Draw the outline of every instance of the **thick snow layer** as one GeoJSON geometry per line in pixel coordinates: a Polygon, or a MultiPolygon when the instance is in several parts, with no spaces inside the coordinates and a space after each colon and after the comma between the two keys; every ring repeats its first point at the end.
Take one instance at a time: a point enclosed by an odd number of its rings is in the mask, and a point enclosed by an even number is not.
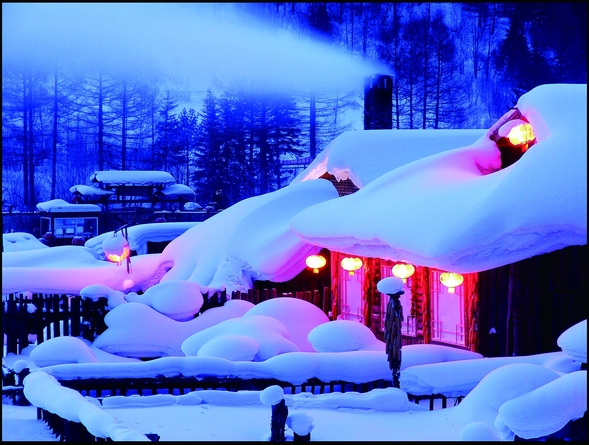
{"type": "Polygon", "coordinates": [[[77,192],[84,196],[109,196],[114,194],[114,191],[100,189],[96,187],[84,185],[74,185],[68,190],[73,193],[77,192]]]}
{"type": "Polygon", "coordinates": [[[167,186],[175,184],[177,182],[170,173],[163,171],[116,171],[95,171],[90,177],[90,182],[97,182],[109,186],[119,186],[123,185],[130,186],[159,185],[163,185],[167,186]]]}
{"type": "Polygon", "coordinates": [[[587,363],[587,320],[585,319],[563,332],[557,339],[557,345],[573,360],[583,363],[587,363]]]}
{"type": "Polygon", "coordinates": [[[193,190],[189,187],[183,184],[172,184],[163,189],[161,192],[163,195],[170,196],[174,195],[177,196],[184,196],[188,198],[194,198],[195,194],[193,190]]]}
{"type": "Polygon", "coordinates": [[[128,357],[146,357],[185,356],[181,349],[182,342],[192,335],[228,319],[241,316],[254,305],[246,301],[238,300],[226,301],[223,307],[210,309],[192,320],[182,322],[174,320],[164,315],[147,305],[134,302],[119,305],[109,312],[105,317],[107,328],[93,343],[96,347],[113,354],[128,357]]]}
{"type": "Polygon", "coordinates": [[[31,234],[24,232],[14,232],[10,233],[5,233],[2,235],[3,239],[3,252],[11,252],[28,250],[45,249],[49,248],[48,246],[40,242],[36,237],[31,234]]]}
{"type": "MultiPolygon", "coordinates": [[[[233,335],[251,337],[258,344],[258,350],[252,361],[264,361],[274,356],[288,352],[298,351],[298,346],[289,339],[290,333],[284,324],[275,318],[263,315],[251,315],[226,320],[190,336],[182,344],[182,351],[187,356],[205,355],[199,354],[199,350],[226,333],[231,335],[226,336],[226,342],[235,341],[233,335]]],[[[209,355],[213,352],[208,345],[209,355]]]]}
{"type": "Polygon", "coordinates": [[[582,245],[587,243],[587,146],[586,85],[542,85],[520,97],[517,106],[535,129],[538,142],[528,150],[520,160],[505,169],[495,171],[501,155],[494,142],[484,136],[469,146],[443,152],[411,162],[380,176],[354,194],[312,206],[298,213],[291,221],[292,228],[307,242],[349,254],[409,261],[415,264],[459,272],[473,272],[490,269],[572,245],[582,245]]]}
{"type": "Polygon", "coordinates": [[[282,322],[288,330],[289,334],[289,338],[297,347],[299,351],[314,351],[314,350],[308,338],[309,333],[316,327],[330,321],[325,313],[315,305],[304,300],[291,297],[280,297],[264,301],[254,306],[244,314],[244,317],[260,315],[268,315],[282,322]]]}
{"type": "MultiPolygon", "coordinates": [[[[191,228],[200,223],[198,222],[160,222],[154,223],[139,224],[134,226],[127,227],[127,238],[129,243],[130,249],[140,255],[147,254],[148,248],[147,242],[158,242],[171,241],[191,228]]],[[[86,241],[85,246],[93,250],[98,253],[101,259],[105,259],[102,243],[106,239],[113,236],[114,231],[110,231],[99,235],[86,241]]]]}
{"type": "Polygon", "coordinates": [[[350,179],[358,188],[362,188],[380,176],[394,169],[419,159],[453,149],[470,145],[485,135],[486,130],[407,130],[347,131],[335,138],[291,183],[295,183],[318,178],[326,172],[332,174],[339,180],[350,179]]]}
{"type": "MultiPolygon", "coordinates": [[[[527,363],[545,367],[557,375],[557,371],[551,368],[552,361],[556,358],[563,358],[564,353],[560,352],[513,357],[472,358],[473,360],[442,362],[418,365],[412,365],[406,361],[407,348],[403,347],[403,361],[406,367],[401,373],[401,388],[410,393],[418,395],[442,393],[454,397],[465,396],[480,382],[483,377],[498,368],[515,363],[527,363]]],[[[580,369],[572,364],[571,369],[580,369]]]]}
{"type": "Polygon", "coordinates": [[[373,350],[384,351],[384,343],[376,338],[373,332],[364,324],[348,320],[335,320],[327,323],[320,324],[313,328],[308,334],[308,340],[311,344],[313,349],[318,352],[339,352],[359,350],[373,350]]]}
{"type": "Polygon", "coordinates": [[[36,206],[38,210],[44,211],[52,213],[62,213],[85,212],[94,212],[98,213],[102,211],[101,207],[95,204],[73,204],[66,201],[62,199],[54,199],[49,201],[38,203],[36,206]]]}
{"type": "Polygon", "coordinates": [[[587,371],[577,371],[562,376],[532,390],[527,386],[525,391],[518,397],[511,397],[499,407],[497,424],[503,424],[520,437],[527,439],[549,435],[562,429],[569,421],[581,418],[587,410],[587,371]]]}
{"type": "Polygon", "coordinates": [[[290,228],[289,221],[292,216],[302,209],[322,201],[337,198],[338,194],[328,181],[321,180],[292,185],[274,192],[244,200],[213,216],[174,240],[162,252],[162,261],[173,261],[175,266],[169,271],[163,279],[184,279],[215,288],[225,287],[228,291],[237,290],[246,290],[252,287],[252,280],[285,281],[292,278],[305,268],[305,258],[310,254],[317,253],[320,249],[301,240],[290,228]]]}

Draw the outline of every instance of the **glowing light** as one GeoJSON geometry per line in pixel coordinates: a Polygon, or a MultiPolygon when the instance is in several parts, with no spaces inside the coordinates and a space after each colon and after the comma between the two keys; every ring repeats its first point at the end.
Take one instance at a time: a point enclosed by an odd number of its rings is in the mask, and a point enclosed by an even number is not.
{"type": "Polygon", "coordinates": [[[363,264],[361,259],[357,257],[347,257],[342,259],[341,264],[342,268],[348,271],[349,271],[349,275],[354,275],[354,271],[357,270],[361,268],[363,264]]]}
{"type": "Polygon", "coordinates": [[[323,256],[319,255],[310,255],[310,256],[306,258],[306,265],[310,268],[312,268],[314,273],[318,273],[320,268],[324,267],[326,264],[326,260],[323,256]]]}
{"type": "Polygon", "coordinates": [[[131,251],[128,243],[126,239],[122,236],[113,236],[115,237],[108,238],[102,243],[102,247],[105,254],[106,259],[112,262],[119,264],[124,260],[130,257],[131,251]]]}
{"type": "Polygon", "coordinates": [[[462,284],[465,278],[459,273],[444,272],[440,276],[440,281],[444,286],[448,287],[448,293],[455,293],[455,288],[462,284]]]}
{"type": "Polygon", "coordinates": [[[412,264],[404,263],[398,263],[393,267],[392,272],[394,276],[402,279],[405,284],[408,278],[412,276],[415,272],[415,268],[412,264]]]}
{"type": "Polygon", "coordinates": [[[517,146],[529,144],[535,139],[535,135],[531,125],[527,122],[521,119],[515,119],[504,124],[499,131],[499,136],[507,138],[512,145],[517,146]]]}

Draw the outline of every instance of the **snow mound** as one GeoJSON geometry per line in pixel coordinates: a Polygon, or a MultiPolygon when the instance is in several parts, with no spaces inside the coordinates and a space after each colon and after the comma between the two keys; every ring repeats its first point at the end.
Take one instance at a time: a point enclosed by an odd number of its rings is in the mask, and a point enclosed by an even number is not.
{"type": "Polygon", "coordinates": [[[82,340],[76,337],[66,336],[61,337],[57,337],[47,340],[34,348],[30,353],[30,357],[37,367],[42,367],[62,364],[75,363],[98,363],[97,357],[87,344],[82,340]]]}
{"type": "Polygon", "coordinates": [[[316,306],[304,300],[291,297],[278,297],[259,303],[244,314],[244,318],[247,317],[257,315],[269,316],[278,320],[284,324],[290,334],[290,341],[297,346],[299,351],[307,352],[311,352],[315,351],[308,339],[309,332],[319,325],[329,321],[328,316],[320,309],[316,306]]]}
{"type": "Polygon", "coordinates": [[[274,356],[288,352],[294,352],[298,351],[298,346],[289,340],[290,335],[288,330],[282,322],[274,318],[263,315],[250,315],[226,320],[194,334],[184,340],[181,346],[182,350],[186,356],[197,356],[201,348],[207,343],[221,336],[234,335],[244,336],[259,344],[259,349],[252,361],[264,361],[274,356]]]}
{"type": "Polygon", "coordinates": [[[319,325],[310,331],[308,335],[308,340],[312,345],[315,351],[320,352],[339,352],[361,350],[371,350],[384,351],[384,343],[376,338],[371,330],[366,326],[358,322],[347,320],[333,320],[319,325]]]}
{"type": "Polygon", "coordinates": [[[213,339],[203,345],[198,351],[196,355],[199,357],[215,357],[222,358],[233,361],[253,361],[261,346],[252,338],[241,335],[224,335],[213,339]]]}
{"type": "Polygon", "coordinates": [[[557,345],[574,360],[583,363],[587,363],[587,320],[585,319],[563,332],[557,339],[557,345]]]}

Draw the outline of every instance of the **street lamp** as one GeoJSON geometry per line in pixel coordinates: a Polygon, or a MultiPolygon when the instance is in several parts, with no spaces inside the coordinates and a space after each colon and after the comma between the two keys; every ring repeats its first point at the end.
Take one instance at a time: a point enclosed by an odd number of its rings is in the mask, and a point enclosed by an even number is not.
{"type": "Polygon", "coordinates": [[[392,372],[393,386],[400,389],[400,372],[402,357],[401,349],[402,347],[402,323],[404,319],[400,298],[404,291],[404,283],[402,279],[397,277],[390,277],[380,280],[377,284],[377,289],[390,297],[387,306],[385,322],[385,338],[386,350],[389,366],[392,372]]]}
{"type": "Polygon", "coordinates": [[[125,225],[114,231],[113,235],[114,236],[103,241],[102,248],[105,254],[106,260],[116,263],[120,265],[122,261],[127,260],[127,272],[130,273],[130,258],[131,250],[128,242],[127,225],[126,223],[125,225]],[[121,235],[117,236],[120,231],[121,235]]]}

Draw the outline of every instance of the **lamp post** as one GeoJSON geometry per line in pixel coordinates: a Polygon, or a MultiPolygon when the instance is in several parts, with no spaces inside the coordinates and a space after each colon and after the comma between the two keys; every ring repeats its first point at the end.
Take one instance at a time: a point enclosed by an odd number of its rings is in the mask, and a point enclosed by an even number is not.
{"type": "Polygon", "coordinates": [[[388,277],[377,282],[377,289],[381,292],[386,294],[390,297],[387,306],[385,322],[385,338],[386,350],[389,366],[392,372],[393,387],[400,388],[400,371],[402,359],[402,323],[404,319],[400,298],[404,293],[404,284],[403,280],[397,277],[388,277]]]}
{"type": "Polygon", "coordinates": [[[114,262],[120,265],[123,260],[127,259],[127,273],[130,273],[130,258],[131,250],[128,242],[127,225],[126,223],[125,225],[114,231],[113,235],[114,236],[103,241],[102,246],[105,256],[108,261],[114,262]],[[119,231],[122,236],[116,236],[119,231]]]}

